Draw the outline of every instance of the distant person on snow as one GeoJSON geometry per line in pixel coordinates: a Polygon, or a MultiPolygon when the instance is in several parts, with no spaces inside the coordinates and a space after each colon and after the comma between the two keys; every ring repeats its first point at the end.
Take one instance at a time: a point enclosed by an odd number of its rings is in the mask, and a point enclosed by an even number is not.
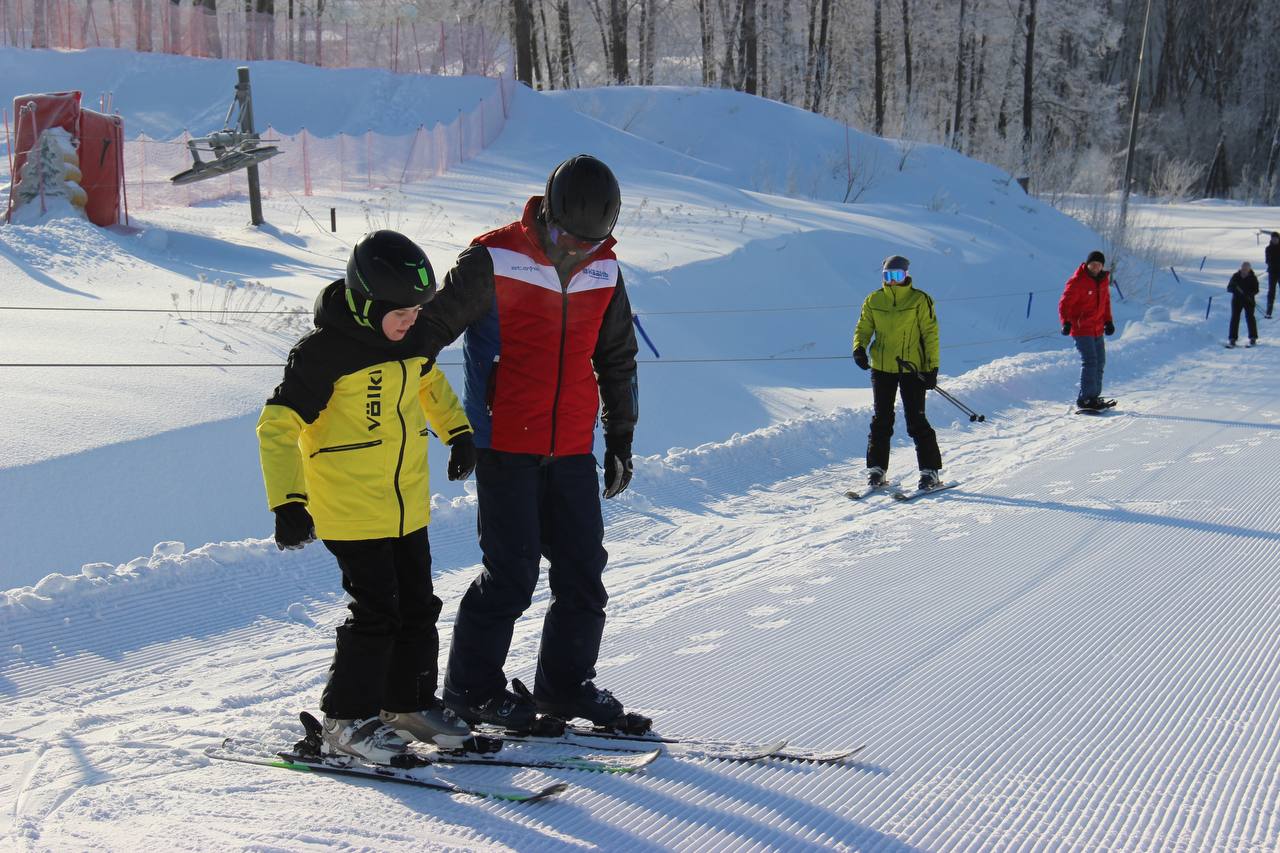
{"type": "Polygon", "coordinates": [[[1245,261],[1232,276],[1226,288],[1232,294],[1231,315],[1227,348],[1235,348],[1238,337],[1241,312],[1245,314],[1249,336],[1249,346],[1255,346],[1258,337],[1255,313],[1256,300],[1260,290],[1260,283],[1249,262],[1245,261]]]}
{"type": "Polygon", "coordinates": [[[1268,277],[1268,291],[1265,318],[1272,319],[1277,287],[1280,282],[1280,232],[1271,232],[1270,240],[1265,250],[1265,259],[1268,277]]]}
{"type": "Polygon", "coordinates": [[[1059,312],[1062,334],[1073,336],[1075,345],[1081,356],[1082,364],[1077,408],[1098,411],[1114,405],[1114,401],[1104,401],[1101,396],[1106,358],[1104,335],[1110,336],[1115,332],[1110,305],[1110,273],[1104,270],[1105,257],[1100,250],[1091,252],[1067,282],[1059,302],[1059,312]]]}
{"type": "Polygon", "coordinates": [[[432,355],[464,333],[465,408],[476,429],[478,526],[484,568],[463,597],[455,623],[443,694],[444,702],[468,722],[496,724],[515,731],[549,731],[578,716],[598,725],[634,731],[648,730],[650,723],[593,682],[604,627],[607,595],[602,578],[607,559],[593,440],[597,414],[604,431],[604,498],[613,498],[627,488],[632,475],[632,436],[638,418],[637,347],[629,302],[611,236],[622,203],[617,179],[603,162],[584,153],[562,162],[549,175],[544,194],[528,198],[520,220],[475,238],[450,271],[428,317],[432,355]],[[543,555],[549,562],[550,601],[544,621],[532,695],[517,679],[509,685],[504,669],[516,621],[531,603],[543,555]]]}
{"type": "Polygon", "coordinates": [[[449,748],[462,747],[470,729],[436,699],[439,646],[436,622],[442,603],[433,593],[428,528],[430,505],[428,465],[428,428],[450,445],[449,480],[465,479],[476,464],[471,426],[445,375],[423,354],[425,330],[418,316],[436,294],[436,279],[425,253],[406,236],[386,230],[364,235],[352,250],[344,277],[326,286],[316,301],[314,330],[303,336],[290,352],[283,380],[265,405],[256,428],[268,502],[276,517],[275,541],[280,549],[297,549],[319,536],[341,567],[343,587],[351,598],[349,618],[337,630],[335,654],[321,701],[324,749],[384,764],[405,751],[411,738],[449,748]]]}
{"type": "Polygon", "coordinates": [[[890,457],[890,439],[893,433],[895,399],[900,393],[908,432],[915,444],[921,490],[940,487],[941,457],[935,432],[927,420],[925,408],[926,391],[936,387],[940,356],[938,324],[933,301],[927,294],[914,288],[907,258],[895,254],[885,260],[882,267],[882,287],[864,300],[853,339],[853,360],[863,370],[870,370],[874,404],[866,454],[869,487],[884,485],[890,457]]]}

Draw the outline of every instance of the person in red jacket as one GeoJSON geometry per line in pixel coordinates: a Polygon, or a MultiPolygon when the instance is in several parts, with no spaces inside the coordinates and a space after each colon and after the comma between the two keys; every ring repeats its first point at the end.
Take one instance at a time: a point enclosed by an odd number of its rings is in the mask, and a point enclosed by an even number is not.
{"type": "Polygon", "coordinates": [[[613,498],[627,487],[632,475],[631,444],[638,413],[635,336],[631,311],[612,237],[621,204],[618,182],[608,166],[590,155],[577,155],[554,168],[543,195],[528,199],[520,220],[477,237],[446,276],[430,316],[421,318],[434,339],[429,356],[464,333],[465,409],[475,430],[479,542],[485,567],[465,594],[456,619],[442,698],[463,720],[549,734],[561,721],[580,716],[597,725],[637,732],[648,730],[651,720],[625,710],[617,697],[593,684],[608,600],[602,577],[607,558],[593,442],[597,418],[604,428],[604,498],[613,498]],[[509,682],[503,670],[517,619],[530,606],[544,555],[549,563],[550,600],[543,624],[533,693],[516,680],[509,682]]]}
{"type": "Polygon", "coordinates": [[[1101,396],[1106,356],[1103,335],[1111,336],[1115,330],[1112,317],[1109,292],[1111,275],[1104,269],[1105,258],[1102,252],[1095,250],[1090,253],[1066,284],[1058,306],[1063,335],[1071,335],[1081,356],[1082,365],[1077,408],[1089,410],[1100,410],[1114,405],[1114,401],[1104,401],[1101,396]]]}

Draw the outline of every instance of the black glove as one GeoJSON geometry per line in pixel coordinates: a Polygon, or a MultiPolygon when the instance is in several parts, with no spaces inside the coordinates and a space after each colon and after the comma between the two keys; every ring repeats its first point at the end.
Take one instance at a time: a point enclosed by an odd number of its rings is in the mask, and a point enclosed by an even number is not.
{"type": "Polygon", "coordinates": [[[291,502],[272,508],[276,518],[275,531],[275,541],[279,550],[291,550],[303,548],[306,544],[315,540],[316,536],[313,520],[304,504],[297,502],[291,502]]]}
{"type": "Polygon", "coordinates": [[[859,346],[853,350],[852,357],[856,365],[861,369],[865,371],[871,369],[865,348],[859,346]]]}
{"type": "Polygon", "coordinates": [[[1115,330],[1114,324],[1110,321],[1106,321],[1104,328],[1105,335],[1110,336],[1114,334],[1115,330]]]}
{"type": "Polygon", "coordinates": [[[925,389],[931,390],[937,387],[937,368],[926,371],[921,371],[919,375],[925,389]]]}
{"type": "Polygon", "coordinates": [[[476,451],[472,432],[466,432],[455,437],[450,443],[450,456],[448,464],[448,480],[453,481],[464,480],[468,478],[476,466],[476,451]]]}
{"type": "Polygon", "coordinates": [[[1071,323],[1068,321],[1064,321],[1062,324],[1061,335],[1070,335],[1071,331],[1071,323]]]}
{"type": "Polygon", "coordinates": [[[604,485],[603,498],[611,499],[626,489],[632,477],[633,469],[630,436],[605,436],[606,450],[604,460],[604,485]]]}

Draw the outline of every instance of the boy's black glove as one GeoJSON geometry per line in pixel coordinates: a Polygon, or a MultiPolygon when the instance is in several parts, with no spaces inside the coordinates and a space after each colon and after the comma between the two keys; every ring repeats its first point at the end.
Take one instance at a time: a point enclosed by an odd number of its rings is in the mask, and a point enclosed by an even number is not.
{"type": "Polygon", "coordinates": [[[632,477],[633,471],[631,448],[631,436],[615,436],[605,435],[606,450],[604,460],[604,498],[611,499],[626,489],[632,477]]]}
{"type": "Polygon", "coordinates": [[[448,479],[452,481],[465,480],[474,470],[476,463],[476,450],[472,433],[468,432],[456,436],[450,443],[450,456],[448,466],[448,479]]]}
{"type": "Polygon", "coordinates": [[[1113,335],[1115,331],[1115,327],[1112,321],[1106,321],[1104,328],[1105,335],[1109,336],[1113,335]]]}
{"type": "Polygon", "coordinates": [[[1071,323],[1068,321],[1064,321],[1062,324],[1061,334],[1065,336],[1071,334],[1071,323]]]}
{"type": "Polygon", "coordinates": [[[272,508],[275,515],[275,541],[279,550],[303,548],[306,544],[315,540],[316,536],[313,520],[304,504],[297,502],[291,502],[272,508]]]}
{"type": "Polygon", "coordinates": [[[923,386],[927,390],[931,390],[937,387],[937,368],[926,371],[922,371],[919,373],[923,386]]]}
{"type": "Polygon", "coordinates": [[[853,350],[852,357],[856,365],[861,369],[865,371],[871,369],[865,348],[859,346],[853,350]]]}

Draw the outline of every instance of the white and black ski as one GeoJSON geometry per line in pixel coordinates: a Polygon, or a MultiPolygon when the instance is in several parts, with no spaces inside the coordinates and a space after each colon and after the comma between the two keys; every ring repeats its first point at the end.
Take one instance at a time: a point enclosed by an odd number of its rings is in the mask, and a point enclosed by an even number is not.
{"type": "Polygon", "coordinates": [[[847,490],[844,494],[848,499],[856,501],[861,500],[876,493],[891,490],[897,487],[897,484],[889,481],[885,481],[877,485],[867,485],[861,491],[854,489],[847,490]]]}
{"type": "Polygon", "coordinates": [[[895,491],[892,496],[896,502],[907,502],[912,501],[923,496],[943,491],[957,487],[961,484],[959,481],[951,481],[933,487],[920,489],[920,488],[909,491],[895,491]]]}
{"type": "Polygon", "coordinates": [[[369,764],[353,759],[347,761],[300,754],[291,750],[277,751],[262,742],[228,738],[221,746],[208,748],[204,751],[209,757],[221,760],[307,772],[360,778],[391,782],[451,793],[516,802],[532,802],[558,794],[568,787],[568,783],[556,782],[534,787],[472,784],[445,777],[430,768],[399,768],[369,764]]]}

